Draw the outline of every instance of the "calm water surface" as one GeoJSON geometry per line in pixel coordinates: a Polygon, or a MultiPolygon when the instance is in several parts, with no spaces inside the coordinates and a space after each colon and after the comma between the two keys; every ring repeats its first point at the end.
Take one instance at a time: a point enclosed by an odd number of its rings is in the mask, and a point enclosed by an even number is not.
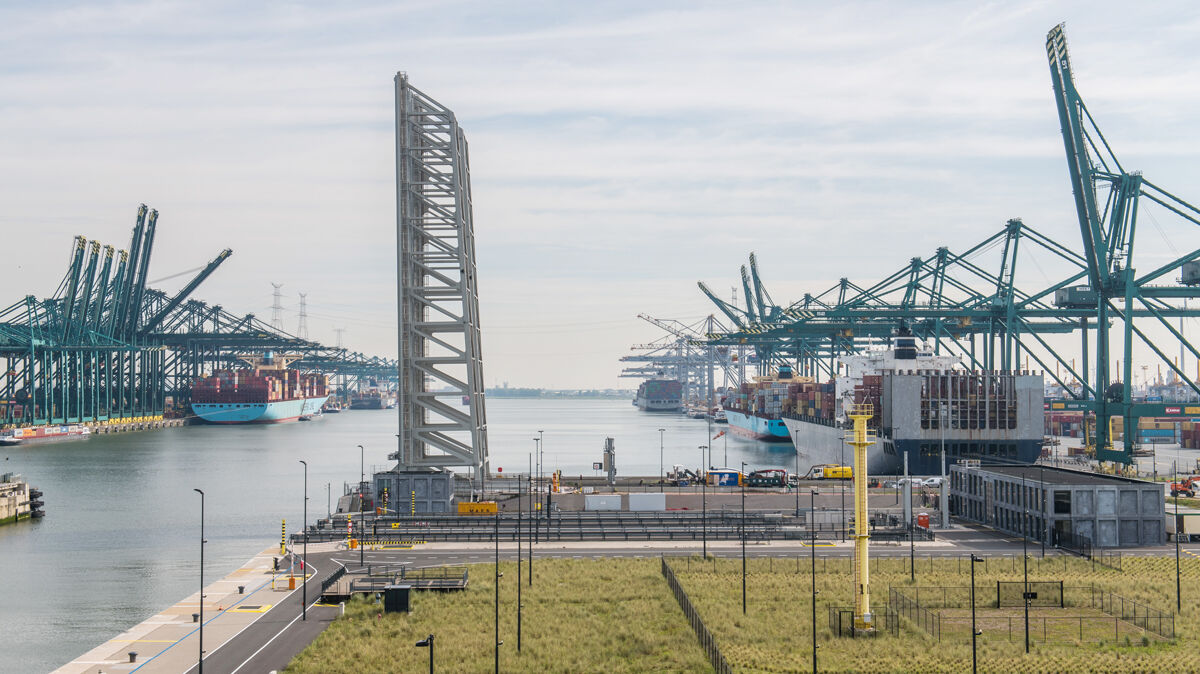
{"type": "MultiPolygon", "coordinates": [[[[362,443],[367,469],[391,467],[385,456],[395,448],[396,411],[359,411],[327,416],[314,422],[263,426],[198,426],[27,447],[0,448],[1,472],[18,471],[45,493],[47,515],[43,520],[0,527],[0,674],[51,671],[185,597],[198,586],[199,495],[191,490],[198,487],[206,492],[206,580],[217,580],[278,539],[281,518],[289,520],[289,530],[298,530],[303,506],[303,474],[299,459],[308,460],[309,516],[325,515],[327,482],[335,502],[344,485],[358,480],[362,443]]],[[[525,472],[538,430],[544,431],[546,469],[561,468],[565,474],[592,474],[592,463],[600,461],[605,437],[615,438],[618,475],[657,475],[662,427],[665,465],[702,466],[699,446],[709,444],[707,424],[680,416],[642,413],[623,400],[492,399],[488,401],[489,443],[493,466],[508,472],[525,472]]],[[[746,440],[728,434],[712,441],[714,465],[737,465],[743,460],[756,468],[792,466],[791,448],[746,440]]],[[[713,435],[728,427],[713,425],[713,435]]]]}

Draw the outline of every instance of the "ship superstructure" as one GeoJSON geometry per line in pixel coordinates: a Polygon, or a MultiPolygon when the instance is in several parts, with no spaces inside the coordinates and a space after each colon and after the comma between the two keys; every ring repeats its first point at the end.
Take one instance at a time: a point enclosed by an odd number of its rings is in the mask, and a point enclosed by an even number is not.
{"type": "Polygon", "coordinates": [[[959,359],[919,350],[913,337],[901,334],[894,349],[871,351],[841,358],[844,375],[825,385],[833,390],[833,404],[816,408],[820,413],[786,412],[783,421],[800,457],[801,471],[807,466],[841,462],[849,451],[843,443],[848,427],[847,413],[858,405],[870,405],[874,413],[868,423],[879,439],[866,453],[869,474],[898,474],[907,452],[910,474],[940,474],[939,462],[944,439],[947,462],[975,458],[993,461],[1032,463],[1040,453],[1043,425],[1043,375],[1026,371],[970,371],[963,368],[959,359]]]}

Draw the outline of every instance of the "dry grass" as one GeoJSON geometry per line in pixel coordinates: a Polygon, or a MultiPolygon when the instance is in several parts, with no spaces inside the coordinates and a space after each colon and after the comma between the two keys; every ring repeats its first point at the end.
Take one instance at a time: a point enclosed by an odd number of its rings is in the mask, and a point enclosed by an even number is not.
{"type": "MultiPolygon", "coordinates": [[[[749,560],[749,615],[741,614],[741,560],[699,561],[673,560],[677,575],[734,669],[739,672],[797,672],[811,669],[810,559],[749,560]]],[[[1007,624],[996,622],[1003,611],[992,610],[995,624],[984,624],[979,643],[980,672],[1103,672],[1197,671],[1195,651],[1189,644],[1200,631],[1200,612],[1186,610],[1176,621],[1177,641],[1142,646],[1141,630],[1122,624],[1120,639],[1113,639],[1113,622],[1106,616],[1084,626],[1086,640],[1105,640],[1094,644],[1041,643],[1038,633],[1032,653],[1024,654],[1023,621],[1010,640],[1007,624]]],[[[971,663],[970,630],[947,630],[940,642],[902,618],[900,637],[882,636],[869,640],[835,639],[828,628],[827,605],[848,606],[852,603],[852,578],[849,560],[818,561],[818,591],[817,632],[820,671],[851,672],[967,672],[971,663]]],[[[1175,607],[1175,559],[1125,557],[1123,573],[1071,558],[1031,559],[1030,580],[1064,580],[1067,586],[1095,585],[1170,613],[1175,607]]],[[[953,559],[917,559],[917,585],[969,585],[969,563],[953,559]]],[[[910,587],[908,559],[876,559],[872,565],[873,603],[878,607],[887,601],[889,585],[910,587]]],[[[975,569],[980,604],[995,597],[995,580],[1020,580],[1022,567],[1020,558],[993,558],[975,569]]],[[[1200,577],[1200,559],[1188,557],[1182,563],[1185,596],[1200,577]]],[[[1039,610],[1042,615],[1097,613],[1068,607],[1064,610],[1039,610]]],[[[1057,637],[1067,638],[1065,626],[1057,637]]]]}
{"type": "MultiPolygon", "coordinates": [[[[662,577],[658,559],[615,559],[607,560],[536,560],[534,586],[523,585],[522,653],[516,651],[516,563],[501,563],[501,671],[509,672],[686,672],[710,669],[696,639],[662,577]]],[[[351,602],[346,612],[292,662],[285,671],[297,674],[358,674],[374,672],[420,672],[428,665],[428,651],[413,644],[430,633],[435,633],[437,670],[449,672],[489,672],[493,670],[494,601],[493,565],[471,565],[469,590],[456,593],[414,592],[413,613],[381,615],[381,607],[366,601],[351,602]]]]}

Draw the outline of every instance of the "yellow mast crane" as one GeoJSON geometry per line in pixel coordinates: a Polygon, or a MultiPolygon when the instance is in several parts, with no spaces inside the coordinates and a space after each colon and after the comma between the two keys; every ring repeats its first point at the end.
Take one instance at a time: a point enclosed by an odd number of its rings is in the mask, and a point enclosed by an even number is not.
{"type": "Polygon", "coordinates": [[[854,629],[861,631],[874,630],[874,618],[870,610],[868,501],[867,484],[867,447],[875,442],[875,436],[867,427],[867,423],[874,415],[873,406],[869,404],[854,404],[848,416],[853,422],[853,434],[848,442],[854,447],[855,464],[853,471],[854,488],[855,526],[854,540],[855,546],[854,568],[855,584],[855,599],[853,619],[854,629]]]}

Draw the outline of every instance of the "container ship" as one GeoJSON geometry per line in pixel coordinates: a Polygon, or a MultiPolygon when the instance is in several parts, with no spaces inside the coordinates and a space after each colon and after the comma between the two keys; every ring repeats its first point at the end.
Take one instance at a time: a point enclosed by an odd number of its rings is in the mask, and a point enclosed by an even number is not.
{"type": "Polygon", "coordinates": [[[940,458],[944,440],[947,464],[966,459],[1011,463],[1034,463],[1040,454],[1043,435],[1043,376],[1025,371],[970,371],[962,368],[959,359],[920,351],[912,335],[901,333],[895,341],[895,348],[841,357],[843,375],[825,384],[801,384],[793,408],[783,413],[783,421],[800,458],[801,472],[814,465],[834,463],[841,465],[852,458],[852,448],[842,444],[851,427],[847,414],[854,405],[870,404],[874,416],[867,423],[877,437],[875,443],[867,448],[869,474],[897,474],[903,470],[903,457],[907,454],[910,474],[933,475],[941,473],[940,458]],[[819,396],[820,404],[809,402],[819,396]]]}
{"type": "Polygon", "coordinates": [[[91,433],[89,426],[72,424],[70,425],[58,425],[17,428],[0,430],[0,446],[11,446],[44,441],[55,441],[87,438],[91,433]]]}
{"type": "Polygon", "coordinates": [[[396,404],[394,395],[390,391],[375,389],[374,388],[354,393],[351,398],[350,405],[350,410],[373,410],[390,409],[394,408],[396,404]]]}
{"type": "Polygon", "coordinates": [[[753,382],[743,383],[739,391],[726,397],[723,404],[725,416],[731,429],[735,434],[759,440],[774,442],[789,442],[791,438],[781,416],[785,410],[794,407],[796,393],[801,383],[812,383],[810,378],[796,377],[791,367],[782,365],[774,376],[756,376],[753,382]]]}
{"type": "Polygon", "coordinates": [[[222,424],[274,423],[294,420],[318,413],[329,396],[326,375],[307,374],[288,369],[288,365],[301,356],[275,355],[269,353],[264,356],[239,356],[252,367],[243,369],[218,371],[213,375],[197,381],[192,390],[192,411],[206,422],[222,424]]]}
{"type": "Polygon", "coordinates": [[[644,382],[640,385],[632,403],[642,411],[657,412],[681,412],[683,407],[682,392],[682,385],[678,380],[652,379],[644,382]]]}

